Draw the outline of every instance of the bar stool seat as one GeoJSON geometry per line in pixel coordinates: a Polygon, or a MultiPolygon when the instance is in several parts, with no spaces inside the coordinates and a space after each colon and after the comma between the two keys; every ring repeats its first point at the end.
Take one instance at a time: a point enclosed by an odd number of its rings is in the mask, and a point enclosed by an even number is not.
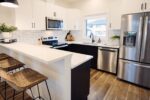
{"type": "Polygon", "coordinates": [[[10,80],[10,82],[11,86],[18,91],[22,91],[32,87],[38,84],[39,83],[40,83],[48,79],[48,78],[41,74],[29,68],[27,68],[25,69],[20,71],[13,74],[12,74],[11,78],[12,82],[12,84],[10,80]]]}
{"type": "Polygon", "coordinates": [[[0,60],[3,60],[8,58],[11,57],[3,53],[1,53],[0,56],[0,60]]]}
{"type": "Polygon", "coordinates": [[[23,63],[13,58],[9,57],[9,58],[1,60],[0,61],[0,68],[6,71],[11,71],[22,67],[25,65],[23,63]]]}
{"type": "Polygon", "coordinates": [[[43,99],[40,95],[38,84],[39,84],[45,81],[47,88],[50,100],[51,100],[51,97],[50,92],[48,88],[47,81],[45,80],[49,79],[45,76],[41,74],[36,71],[33,70],[29,68],[25,68],[27,69],[24,69],[20,71],[13,74],[8,74],[4,71],[2,70],[0,70],[0,76],[6,80],[9,85],[17,91],[19,92],[23,92],[27,90],[28,89],[32,90],[31,89],[31,88],[37,85],[38,89],[39,97],[35,98],[34,97],[32,91],[31,91],[33,99],[34,100],[38,98],[41,99],[43,99]]]}

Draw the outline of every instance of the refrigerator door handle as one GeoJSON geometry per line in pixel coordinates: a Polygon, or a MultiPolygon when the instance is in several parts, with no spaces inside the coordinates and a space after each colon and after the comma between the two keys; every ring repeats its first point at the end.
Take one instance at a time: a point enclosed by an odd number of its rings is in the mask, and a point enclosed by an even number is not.
{"type": "Polygon", "coordinates": [[[141,57],[141,61],[143,61],[145,57],[146,44],[147,36],[148,30],[147,32],[148,24],[148,16],[145,17],[144,28],[144,34],[143,38],[142,45],[141,57]]]}
{"type": "MultiPolygon", "coordinates": [[[[137,45],[141,45],[141,40],[142,34],[143,22],[143,16],[140,17],[139,30],[138,29],[139,32],[137,41],[137,45]]],[[[138,61],[140,57],[141,48],[142,47],[138,46],[137,54],[138,56],[138,61]]]]}

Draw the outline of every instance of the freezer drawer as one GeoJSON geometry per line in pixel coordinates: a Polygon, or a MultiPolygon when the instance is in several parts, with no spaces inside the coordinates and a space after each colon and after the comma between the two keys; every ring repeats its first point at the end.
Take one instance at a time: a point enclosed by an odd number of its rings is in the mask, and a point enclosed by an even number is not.
{"type": "Polygon", "coordinates": [[[116,74],[117,63],[118,49],[114,49],[108,48],[99,47],[98,52],[98,69],[109,72],[116,74]]]}
{"type": "Polygon", "coordinates": [[[150,64],[149,66],[147,65],[142,64],[134,62],[123,60],[120,59],[119,61],[118,72],[117,77],[120,79],[136,84],[142,86],[149,88],[150,88],[150,64]]]}

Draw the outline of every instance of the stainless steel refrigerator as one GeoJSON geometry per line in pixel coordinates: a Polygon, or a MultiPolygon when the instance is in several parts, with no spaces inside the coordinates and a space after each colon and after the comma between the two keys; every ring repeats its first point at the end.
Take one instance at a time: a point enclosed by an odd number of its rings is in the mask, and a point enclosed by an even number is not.
{"type": "Polygon", "coordinates": [[[121,21],[122,19],[121,28],[121,39],[119,59],[118,72],[117,74],[118,78],[144,87],[150,88],[150,13],[137,13],[135,14],[131,14],[123,15],[121,21]]]}

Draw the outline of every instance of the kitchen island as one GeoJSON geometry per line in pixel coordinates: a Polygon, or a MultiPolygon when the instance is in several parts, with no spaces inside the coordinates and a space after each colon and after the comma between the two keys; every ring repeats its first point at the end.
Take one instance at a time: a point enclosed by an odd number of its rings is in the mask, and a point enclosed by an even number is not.
{"type": "MultiPolygon", "coordinates": [[[[14,43],[10,44],[0,44],[0,53],[5,53],[26,64],[26,67],[29,67],[43,74],[48,77],[48,84],[51,92],[52,98],[52,100],[86,100],[89,93],[90,72],[90,61],[92,58],[92,56],[86,55],[70,52],[59,50],[53,49],[46,46],[33,45],[24,43],[14,43]]],[[[41,95],[46,99],[44,100],[48,100],[48,96],[45,85],[41,84],[40,87],[41,95]]],[[[36,94],[37,96],[37,91],[35,87],[33,90],[35,96],[36,94]]]]}

